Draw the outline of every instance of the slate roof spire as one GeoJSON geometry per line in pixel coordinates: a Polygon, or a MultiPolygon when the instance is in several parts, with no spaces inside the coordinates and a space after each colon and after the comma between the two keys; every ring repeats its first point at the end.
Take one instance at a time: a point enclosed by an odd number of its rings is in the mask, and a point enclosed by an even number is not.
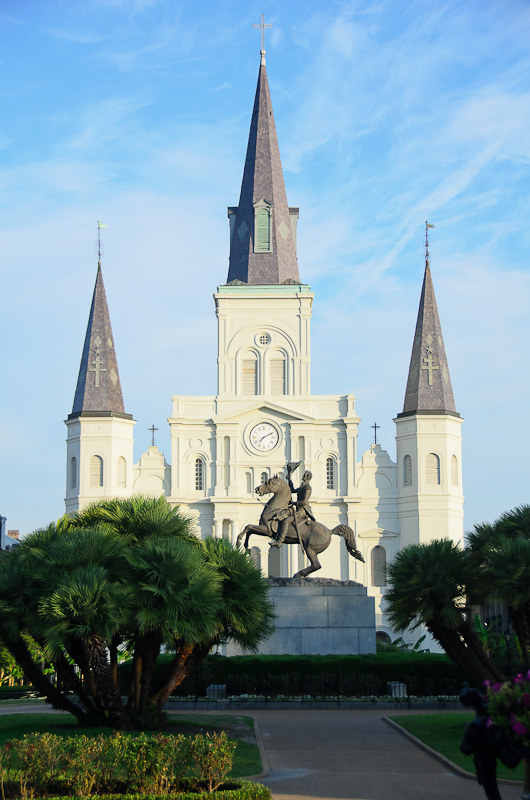
{"type": "MultiPolygon", "coordinates": [[[[261,60],[239,202],[238,206],[228,210],[231,226],[230,258],[227,282],[238,281],[248,284],[279,284],[300,282],[296,254],[295,237],[291,221],[291,216],[287,201],[265,61],[265,52],[262,48],[260,52],[261,60]]],[[[297,217],[298,209],[292,209],[293,216],[297,217]]]]}
{"type": "Polygon", "coordinates": [[[124,405],[112,332],[101,267],[101,262],[98,262],[98,269],[89,317],[73,406],[69,419],[83,415],[133,417],[124,413],[124,405]]]}
{"type": "Polygon", "coordinates": [[[433,226],[426,223],[426,264],[407,382],[403,411],[398,417],[406,416],[418,413],[447,413],[459,416],[456,411],[442,333],[433,286],[429,263],[428,238],[428,228],[433,226]]]}

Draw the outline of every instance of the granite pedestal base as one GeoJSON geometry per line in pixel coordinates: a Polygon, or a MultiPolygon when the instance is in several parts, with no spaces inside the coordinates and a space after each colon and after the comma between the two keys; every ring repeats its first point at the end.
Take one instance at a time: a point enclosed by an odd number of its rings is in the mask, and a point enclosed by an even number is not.
{"type": "MultiPolygon", "coordinates": [[[[352,581],[341,581],[323,578],[305,579],[270,578],[269,583],[269,596],[273,603],[276,616],[275,631],[269,639],[261,644],[259,652],[263,654],[289,654],[293,655],[312,654],[359,654],[376,652],[375,617],[375,602],[373,597],[368,596],[366,587],[352,581]]],[[[228,642],[226,655],[239,655],[244,651],[228,642]]]]}

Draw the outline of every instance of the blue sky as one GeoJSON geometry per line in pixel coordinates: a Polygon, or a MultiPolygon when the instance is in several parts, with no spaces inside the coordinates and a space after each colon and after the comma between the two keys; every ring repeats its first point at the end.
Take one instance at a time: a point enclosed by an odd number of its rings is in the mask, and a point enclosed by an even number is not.
{"type": "Polygon", "coordinates": [[[0,240],[2,244],[1,339],[2,343],[0,509],[9,527],[26,532],[63,514],[66,418],[71,409],[96,270],[96,219],[105,222],[103,266],[126,410],[137,419],[135,459],[148,447],[152,422],[160,429],[156,441],[169,458],[168,418],[173,394],[216,394],[216,324],[212,294],[226,279],[228,264],[227,206],[237,204],[259,61],[259,32],[252,29],[262,11],[273,28],[266,37],[267,65],[289,203],[300,207],[298,253],[301,278],[315,290],[312,342],[314,394],[355,392],[361,423],[359,451],[369,446],[376,420],[382,445],[395,457],[393,417],[401,411],[422,280],[424,222],[431,221],[431,265],[457,408],[463,416],[466,528],[529,500],[530,290],[530,7],[526,0],[291,2],[147,0],[2,0],[0,7],[0,240]]]}

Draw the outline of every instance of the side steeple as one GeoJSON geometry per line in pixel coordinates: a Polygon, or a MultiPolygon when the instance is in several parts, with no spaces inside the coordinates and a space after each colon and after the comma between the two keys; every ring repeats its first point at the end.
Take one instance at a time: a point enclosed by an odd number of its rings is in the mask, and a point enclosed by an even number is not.
{"type": "Polygon", "coordinates": [[[421,413],[448,413],[457,415],[450,378],[448,365],[429,264],[428,235],[428,228],[433,226],[426,223],[425,244],[426,264],[407,382],[403,411],[398,417],[421,413]]]}
{"type": "Polygon", "coordinates": [[[288,207],[265,62],[265,50],[262,49],[260,66],[240,196],[239,205],[228,209],[230,224],[230,259],[227,283],[234,281],[252,285],[300,283],[296,253],[296,221],[298,217],[298,209],[288,207]]]}
{"type": "Polygon", "coordinates": [[[448,538],[457,543],[463,540],[462,440],[461,432],[462,418],[456,411],[445,350],[429,265],[428,228],[433,226],[426,223],[425,250],[425,272],[413,345],[403,410],[396,418],[396,439],[400,546],[429,542],[436,538],[448,538]]]}
{"type": "Polygon", "coordinates": [[[92,412],[108,415],[123,415],[131,419],[131,415],[125,415],[123,399],[119,376],[118,367],[101,267],[99,262],[85,339],[72,411],[69,418],[92,412]]]}
{"type": "Polygon", "coordinates": [[[104,227],[98,220],[98,246],[99,254],[97,274],[83,349],[72,411],[65,422],[67,429],[67,460],[65,505],[67,513],[71,513],[105,497],[122,497],[131,495],[133,486],[133,429],[135,424],[132,415],[125,413],[117,361],[101,267],[100,228],[104,227]]]}

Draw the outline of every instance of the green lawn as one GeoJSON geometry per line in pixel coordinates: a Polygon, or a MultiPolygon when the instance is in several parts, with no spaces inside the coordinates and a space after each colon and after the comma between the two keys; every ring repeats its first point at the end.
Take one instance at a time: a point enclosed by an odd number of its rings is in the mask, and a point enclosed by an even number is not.
{"type": "MultiPolygon", "coordinates": [[[[226,715],[219,716],[203,714],[185,715],[169,714],[170,723],[179,725],[184,734],[188,728],[191,735],[199,732],[201,728],[215,728],[226,731],[228,735],[236,739],[237,744],[232,771],[228,773],[230,777],[238,778],[261,773],[262,767],[259,751],[256,745],[239,737],[251,736],[253,732],[253,723],[250,717],[226,715]]],[[[47,713],[0,715],[0,746],[10,739],[23,737],[25,734],[49,731],[58,735],[71,736],[82,735],[95,736],[101,733],[111,733],[108,728],[98,727],[84,728],[78,725],[70,715],[47,713]]]]}
{"type": "MultiPolygon", "coordinates": [[[[465,725],[473,719],[474,712],[468,712],[416,714],[395,716],[389,718],[395,722],[430,747],[443,755],[458,766],[475,775],[474,765],[472,756],[467,756],[460,752],[460,744],[464,734],[465,725]]],[[[507,768],[497,759],[497,777],[523,781],[523,768],[522,763],[514,770],[507,768]]]]}

